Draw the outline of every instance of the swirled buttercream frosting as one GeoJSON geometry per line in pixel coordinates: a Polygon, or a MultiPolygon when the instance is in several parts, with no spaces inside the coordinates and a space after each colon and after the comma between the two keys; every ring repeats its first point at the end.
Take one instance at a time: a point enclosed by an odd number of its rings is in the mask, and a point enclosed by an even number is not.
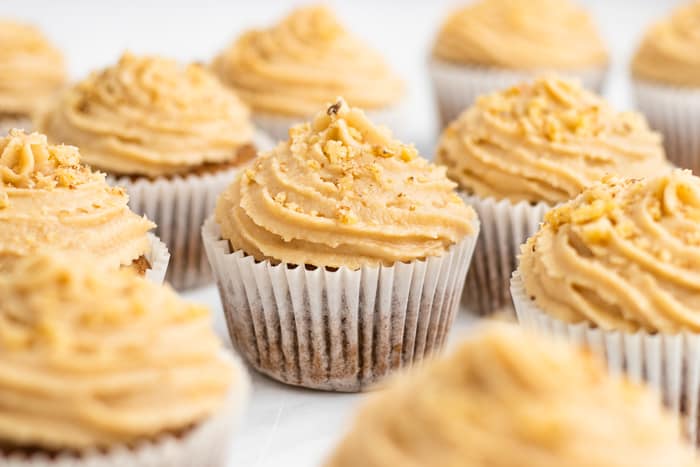
{"type": "Polygon", "coordinates": [[[520,328],[506,324],[492,325],[476,330],[476,335],[463,343],[449,356],[433,362],[418,372],[394,381],[386,390],[376,394],[361,408],[353,426],[332,455],[326,467],[445,466],[486,467],[653,467],[661,465],[698,467],[694,451],[683,437],[677,420],[664,410],[657,395],[645,387],[608,375],[603,365],[589,354],[567,344],[528,334],[520,328]]]}
{"type": "Polygon", "coordinates": [[[215,214],[223,238],[229,240],[234,250],[241,250],[257,259],[318,266],[358,268],[364,265],[390,264],[443,254],[452,245],[473,233],[474,212],[455,193],[455,184],[447,179],[444,168],[436,166],[419,157],[414,147],[394,140],[386,128],[374,126],[360,109],[350,108],[342,99],[316,115],[312,122],[299,125],[290,129],[290,139],[258,157],[219,198],[215,214]]]}
{"type": "Polygon", "coordinates": [[[206,164],[234,164],[241,148],[252,141],[253,131],[247,107],[229,90],[219,83],[216,77],[200,65],[194,64],[183,66],[172,60],[158,57],[138,56],[126,52],[115,65],[94,73],[61,94],[38,118],[37,127],[52,140],[75,145],[81,148],[83,160],[95,168],[115,174],[155,177],[187,173],[206,164]]]}
{"type": "Polygon", "coordinates": [[[583,322],[607,330],[662,332],[700,331],[700,316],[697,311],[700,297],[700,179],[687,171],[676,170],[670,174],[646,179],[610,179],[589,188],[575,199],[548,213],[540,230],[523,246],[519,269],[527,292],[543,311],[565,322],[583,322]]]}
{"type": "Polygon", "coordinates": [[[230,365],[221,359],[221,346],[212,332],[207,308],[182,301],[169,287],[155,285],[127,270],[103,271],[93,265],[90,258],[37,255],[15,259],[0,275],[0,381],[0,440],[5,447],[38,447],[49,450],[78,450],[134,443],[169,433],[175,434],[202,421],[222,405],[233,377],[230,365]]]}
{"type": "Polygon", "coordinates": [[[38,109],[50,97],[63,86],[66,80],[65,66],[62,55],[47,39],[38,29],[32,26],[0,18],[0,114],[23,115],[29,115],[38,109]]]}
{"type": "Polygon", "coordinates": [[[350,104],[367,110],[385,108],[397,103],[405,92],[403,84],[388,67],[381,56],[345,29],[329,9],[323,6],[312,6],[297,9],[278,24],[268,29],[251,30],[244,34],[214,60],[213,68],[223,82],[233,87],[241,97],[255,111],[269,114],[308,117],[313,115],[319,108],[339,95],[343,95],[350,104]]]}
{"type": "Polygon", "coordinates": [[[694,87],[700,87],[700,37],[700,2],[694,0],[676,10],[670,17],[659,22],[652,26],[646,34],[634,57],[632,65],[633,74],[639,78],[671,85],[694,87]]]}
{"type": "Polygon", "coordinates": [[[584,188],[607,174],[623,174],[627,176],[647,176],[669,170],[661,142],[661,136],[650,130],[644,117],[639,114],[616,111],[602,98],[585,90],[576,82],[549,76],[482,97],[444,130],[438,145],[436,160],[448,167],[448,174],[464,190],[481,196],[520,201],[558,203],[574,197],[584,188]]]}
{"type": "Polygon", "coordinates": [[[453,12],[442,25],[435,43],[433,53],[435,58],[452,63],[515,69],[580,69],[599,68],[606,65],[608,58],[606,49],[591,17],[585,10],[569,0],[481,0],[453,12]]]}
{"type": "Polygon", "coordinates": [[[11,130],[7,136],[0,139],[0,262],[3,257],[32,255],[41,250],[90,253],[104,267],[115,268],[128,265],[149,251],[150,243],[147,234],[155,225],[134,213],[127,207],[128,197],[122,189],[108,186],[102,173],[94,172],[80,162],[80,155],[76,147],[61,145],[49,145],[45,136],[37,133],[26,134],[19,130],[11,130]]]}

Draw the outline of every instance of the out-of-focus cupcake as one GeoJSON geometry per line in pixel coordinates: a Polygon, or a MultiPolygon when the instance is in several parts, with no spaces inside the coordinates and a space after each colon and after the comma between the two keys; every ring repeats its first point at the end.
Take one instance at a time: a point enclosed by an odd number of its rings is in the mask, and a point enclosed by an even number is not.
{"type": "Polygon", "coordinates": [[[697,437],[697,423],[700,400],[700,290],[700,179],[688,171],[677,170],[664,176],[642,179],[610,179],[589,188],[575,199],[549,212],[540,230],[523,246],[518,271],[513,277],[512,291],[518,317],[523,324],[549,334],[563,335],[573,341],[585,343],[594,351],[604,357],[613,371],[625,371],[637,380],[646,380],[663,394],[665,402],[675,411],[681,411],[688,416],[687,428],[694,441],[697,437]]]}
{"type": "Polygon", "coordinates": [[[546,77],[482,97],[443,131],[436,154],[436,161],[448,167],[448,176],[458,183],[468,203],[475,208],[482,223],[482,233],[465,289],[466,305],[480,315],[510,305],[509,286],[510,277],[516,266],[516,257],[521,244],[536,231],[545,212],[553,206],[573,198],[587,186],[609,173],[633,176],[645,176],[671,170],[664,156],[660,136],[649,129],[643,117],[636,114],[616,111],[600,97],[583,89],[575,82],[552,77],[546,77]]]}
{"type": "Polygon", "coordinates": [[[27,134],[15,129],[0,140],[0,263],[14,256],[31,256],[43,251],[61,251],[72,254],[81,252],[94,257],[96,263],[107,269],[134,268],[155,282],[162,282],[166,272],[169,256],[167,249],[157,238],[148,233],[155,225],[148,220],[133,213],[128,207],[128,197],[122,188],[108,186],[103,173],[93,171],[81,162],[78,149],[70,146],[48,144],[46,137],[37,133],[27,134]]]}
{"type": "Polygon", "coordinates": [[[0,271],[0,319],[4,323],[0,336],[2,409],[0,464],[10,467],[156,467],[225,466],[233,428],[241,414],[248,387],[247,375],[238,361],[224,350],[212,331],[209,313],[205,307],[182,301],[169,287],[152,284],[130,271],[102,270],[89,256],[36,255],[14,259],[0,271]]]}
{"type": "Polygon", "coordinates": [[[414,148],[393,139],[387,128],[374,126],[360,109],[350,108],[342,99],[321,112],[312,121],[290,129],[290,139],[260,156],[219,198],[214,216],[203,227],[204,243],[218,283],[232,340],[253,367],[285,383],[327,390],[359,391],[393,371],[440,349],[454,319],[479,228],[477,216],[455,193],[455,184],[447,179],[444,169],[421,159],[414,148]]]}
{"type": "Polygon", "coordinates": [[[664,143],[669,159],[680,167],[692,169],[696,173],[700,173],[700,61],[698,52],[700,45],[700,2],[694,1],[675,10],[672,16],[657,23],[647,32],[634,57],[632,64],[633,86],[637,106],[647,117],[651,125],[664,135],[664,143]]]}
{"type": "Polygon", "coordinates": [[[5,135],[11,128],[23,128],[30,131],[32,124],[30,116],[66,83],[66,71],[62,55],[35,26],[0,18],[0,135],[5,135]]]}
{"type": "Polygon", "coordinates": [[[379,54],[345,29],[331,11],[324,5],[298,8],[277,24],[267,29],[257,29],[246,32],[214,60],[212,67],[223,82],[232,87],[252,109],[254,122],[277,140],[287,140],[290,127],[313,117],[317,110],[340,94],[353,106],[361,107],[375,120],[392,128],[400,128],[403,115],[399,107],[405,91],[403,82],[393,73],[379,54]]]}
{"type": "Polygon", "coordinates": [[[621,378],[608,376],[601,362],[575,347],[526,333],[516,327],[500,324],[478,329],[474,337],[463,343],[450,355],[393,382],[386,390],[371,397],[360,410],[351,429],[326,463],[326,467],[447,466],[480,467],[487,466],[514,467],[632,467],[669,465],[687,467],[695,467],[699,465],[693,448],[683,438],[676,419],[664,410],[655,393],[621,378]]]}
{"type": "Polygon", "coordinates": [[[442,124],[446,125],[475,102],[478,96],[514,85],[544,71],[560,73],[580,79],[585,87],[601,93],[608,62],[608,54],[590,15],[571,0],[480,0],[453,12],[442,25],[435,42],[430,61],[430,70],[442,124]]]}
{"type": "Polygon", "coordinates": [[[84,162],[109,174],[113,183],[124,187],[129,194],[131,209],[140,214],[145,214],[157,224],[157,234],[168,246],[173,256],[167,279],[175,288],[187,288],[208,283],[212,278],[201,246],[200,227],[213,208],[216,196],[230,183],[239,167],[255,156],[254,130],[249,118],[249,110],[232,92],[221,85],[214,75],[199,65],[181,65],[174,61],[158,57],[138,56],[126,53],[115,65],[94,73],[61,94],[37,119],[37,127],[52,140],[80,146],[84,162]]]}

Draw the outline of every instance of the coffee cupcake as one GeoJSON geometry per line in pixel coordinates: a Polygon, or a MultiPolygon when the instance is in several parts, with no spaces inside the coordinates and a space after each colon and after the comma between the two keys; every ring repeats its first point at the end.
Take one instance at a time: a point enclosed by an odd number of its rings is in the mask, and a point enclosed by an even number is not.
{"type": "Polygon", "coordinates": [[[37,28],[30,25],[0,18],[0,135],[4,135],[12,128],[20,128],[31,129],[31,115],[66,83],[66,71],[62,55],[37,28]]]}
{"type": "Polygon", "coordinates": [[[677,9],[672,16],[657,23],[648,30],[634,57],[632,64],[633,85],[637,106],[646,115],[651,125],[664,135],[664,143],[669,159],[680,167],[692,169],[696,173],[700,172],[700,62],[697,57],[700,46],[700,36],[697,32],[700,28],[700,3],[695,1],[677,9]]]}
{"type": "Polygon", "coordinates": [[[225,466],[232,429],[239,418],[248,387],[245,370],[219,343],[212,330],[208,309],[181,300],[169,287],[152,284],[130,271],[104,270],[89,257],[41,254],[13,259],[0,273],[0,319],[4,323],[0,338],[0,351],[3,357],[0,372],[0,390],[3,395],[0,429],[0,464],[10,467],[146,467],[225,466]]]}
{"type": "Polygon", "coordinates": [[[246,106],[203,67],[196,65],[182,66],[171,60],[155,57],[139,57],[126,53],[115,65],[94,73],[64,92],[38,119],[37,125],[50,139],[80,146],[84,162],[108,173],[113,183],[125,187],[130,197],[130,206],[136,213],[145,214],[157,223],[157,233],[169,247],[173,255],[167,279],[175,288],[187,288],[211,282],[211,274],[202,250],[199,231],[204,220],[213,208],[216,196],[229,183],[240,166],[255,156],[254,132],[246,106]]]}
{"type": "Polygon", "coordinates": [[[165,246],[155,237],[148,233],[155,225],[148,220],[133,213],[127,206],[128,197],[122,188],[108,186],[103,173],[93,171],[82,163],[77,147],[48,144],[46,137],[37,133],[26,134],[16,129],[0,140],[0,263],[14,256],[31,256],[43,251],[61,251],[72,254],[82,252],[95,258],[95,262],[106,269],[131,268],[138,270],[155,282],[162,282],[168,265],[169,255],[165,246]]]}
{"type": "Polygon", "coordinates": [[[695,467],[699,465],[693,448],[683,439],[676,419],[665,411],[652,391],[618,377],[609,377],[600,362],[578,348],[525,333],[515,326],[491,325],[477,330],[476,335],[463,343],[449,356],[393,382],[386,390],[371,397],[360,410],[352,427],[325,465],[329,467],[441,466],[598,467],[682,466],[695,467]]]}
{"type": "Polygon", "coordinates": [[[522,243],[536,231],[545,212],[553,206],[574,197],[587,186],[609,173],[636,176],[652,175],[669,170],[659,135],[649,130],[644,118],[636,114],[616,111],[603,99],[583,89],[575,82],[553,77],[544,77],[483,97],[446,128],[439,141],[436,160],[448,167],[447,175],[458,183],[468,203],[475,208],[482,223],[482,234],[465,290],[466,305],[473,311],[484,314],[510,304],[508,286],[511,274],[516,266],[516,256],[522,243]]]}
{"type": "Polygon", "coordinates": [[[697,423],[700,400],[700,316],[697,312],[700,301],[700,277],[697,272],[700,254],[700,179],[687,171],[677,170],[670,174],[646,179],[609,179],[586,190],[575,199],[549,212],[540,230],[523,246],[518,271],[513,277],[512,291],[518,317],[524,325],[584,343],[606,359],[613,372],[626,371],[635,380],[645,380],[663,394],[665,402],[675,411],[681,411],[688,416],[687,428],[693,439],[697,439],[697,423]]]}
{"type": "Polygon", "coordinates": [[[441,348],[458,309],[460,295],[479,228],[477,216],[455,193],[455,184],[446,178],[445,170],[419,157],[414,147],[395,141],[384,127],[374,126],[360,109],[350,108],[342,99],[321,112],[311,122],[291,128],[290,139],[260,156],[219,198],[214,216],[203,227],[204,243],[218,283],[232,339],[249,363],[259,371],[286,383],[320,389],[342,391],[361,391],[395,369],[406,366],[441,348]]]}
{"type": "Polygon", "coordinates": [[[430,61],[430,71],[441,118],[444,127],[465,109],[474,104],[478,96],[514,85],[544,71],[560,73],[580,79],[586,88],[601,93],[608,62],[608,54],[591,17],[585,10],[569,0],[480,0],[453,12],[442,25],[435,42],[430,61]]]}
{"type": "Polygon", "coordinates": [[[342,94],[351,105],[364,109],[376,120],[393,128],[400,127],[399,118],[404,114],[397,108],[404,95],[404,85],[388,67],[380,55],[345,29],[330,10],[322,5],[298,8],[273,27],[248,31],[240,37],[214,60],[212,67],[224,83],[232,87],[252,109],[255,123],[277,140],[286,140],[291,126],[309,120],[323,105],[342,94]]]}

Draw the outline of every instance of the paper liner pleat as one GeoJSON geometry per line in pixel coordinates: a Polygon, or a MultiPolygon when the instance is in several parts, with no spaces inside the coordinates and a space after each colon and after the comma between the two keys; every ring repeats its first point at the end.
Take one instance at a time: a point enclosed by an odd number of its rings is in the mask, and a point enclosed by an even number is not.
{"type": "Polygon", "coordinates": [[[157,284],[161,284],[164,282],[170,259],[170,254],[166,246],[159,238],[150,233],[148,234],[151,246],[149,253],[145,255],[150,267],[145,272],[145,277],[150,281],[157,284]]]}
{"type": "Polygon", "coordinates": [[[283,383],[325,390],[350,392],[364,390],[391,372],[420,360],[442,348],[459,306],[459,300],[478,234],[479,224],[475,219],[474,232],[441,256],[389,266],[365,267],[359,270],[314,268],[258,261],[240,251],[232,252],[228,241],[221,240],[218,226],[211,217],[202,229],[205,247],[217,281],[230,334],[235,346],[255,369],[283,383]]]}

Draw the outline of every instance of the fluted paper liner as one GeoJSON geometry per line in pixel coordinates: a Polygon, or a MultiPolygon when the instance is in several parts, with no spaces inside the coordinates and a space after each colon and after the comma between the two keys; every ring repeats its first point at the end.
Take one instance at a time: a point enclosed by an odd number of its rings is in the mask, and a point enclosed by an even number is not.
{"type": "Polygon", "coordinates": [[[471,312],[483,316],[512,306],[509,289],[511,275],[517,267],[517,257],[520,251],[520,245],[536,232],[547,211],[552,207],[548,204],[543,202],[535,204],[523,201],[515,204],[507,200],[497,200],[493,198],[483,198],[473,195],[462,194],[465,203],[472,206],[477,213],[481,223],[481,234],[477,243],[471,268],[467,276],[462,303],[471,312]]]}
{"type": "Polygon", "coordinates": [[[585,323],[570,324],[554,318],[539,308],[527,294],[519,272],[514,272],[511,283],[511,291],[518,321],[525,327],[547,335],[562,338],[575,344],[585,346],[604,360],[612,374],[626,373],[633,381],[646,383],[662,395],[664,403],[672,410],[684,414],[684,427],[691,440],[698,446],[698,416],[700,389],[700,334],[689,332],[674,334],[652,334],[642,331],[633,333],[621,331],[605,331],[585,323]]]}
{"type": "Polygon", "coordinates": [[[150,281],[156,284],[161,284],[164,282],[170,258],[170,254],[168,251],[167,247],[159,238],[150,233],[148,234],[151,245],[150,251],[145,255],[150,267],[145,272],[145,277],[150,281]]]}
{"type": "Polygon", "coordinates": [[[353,270],[344,267],[334,270],[258,261],[240,251],[232,252],[228,241],[221,239],[218,224],[210,217],[202,229],[205,247],[216,277],[230,334],[237,349],[255,369],[284,383],[318,389],[351,392],[364,390],[391,372],[420,360],[442,348],[459,307],[459,300],[479,229],[478,219],[474,221],[474,232],[440,256],[389,266],[369,267],[353,270]]]}
{"type": "Polygon", "coordinates": [[[121,446],[103,451],[90,451],[77,455],[68,453],[51,455],[44,453],[29,454],[13,453],[7,447],[5,452],[0,454],[0,465],[7,467],[195,467],[226,467],[232,436],[240,424],[250,390],[250,382],[246,371],[238,358],[227,353],[226,358],[231,359],[235,369],[235,378],[224,405],[218,412],[181,435],[164,435],[154,441],[146,441],[133,446],[121,446]]]}

